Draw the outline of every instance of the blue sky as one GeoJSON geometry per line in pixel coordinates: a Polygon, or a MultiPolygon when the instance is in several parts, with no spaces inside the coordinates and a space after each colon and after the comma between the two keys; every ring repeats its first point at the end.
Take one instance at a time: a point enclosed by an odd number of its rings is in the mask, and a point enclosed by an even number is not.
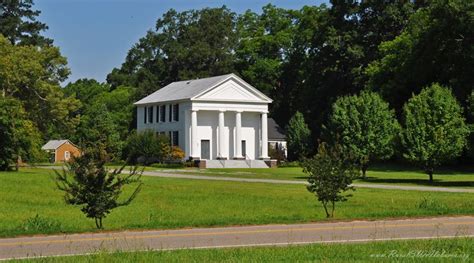
{"type": "Polygon", "coordinates": [[[71,69],[72,73],[66,83],[81,78],[93,78],[99,81],[105,81],[106,75],[115,67],[119,67],[123,62],[129,49],[150,29],[154,27],[156,21],[164,13],[171,8],[181,11],[191,9],[198,9],[206,7],[219,7],[225,5],[235,12],[241,13],[248,9],[259,12],[264,5],[271,3],[279,7],[295,9],[299,9],[305,5],[319,5],[324,0],[292,0],[280,1],[258,0],[235,0],[229,1],[179,0],[57,0],[35,0],[34,8],[41,11],[40,20],[48,25],[50,29],[43,34],[54,40],[54,44],[60,47],[62,54],[68,58],[68,64],[71,69]]]}

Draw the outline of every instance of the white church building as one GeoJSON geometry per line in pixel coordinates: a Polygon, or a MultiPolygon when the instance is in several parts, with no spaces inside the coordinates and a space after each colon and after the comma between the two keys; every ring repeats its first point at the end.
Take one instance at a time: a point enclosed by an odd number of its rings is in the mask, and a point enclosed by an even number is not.
{"type": "Polygon", "coordinates": [[[221,76],[174,82],[164,87],[135,103],[137,107],[137,131],[152,129],[158,133],[168,135],[172,143],[184,150],[186,157],[193,160],[201,160],[205,167],[268,167],[264,161],[269,160],[268,151],[268,124],[267,119],[268,105],[272,100],[233,73],[221,76]]]}

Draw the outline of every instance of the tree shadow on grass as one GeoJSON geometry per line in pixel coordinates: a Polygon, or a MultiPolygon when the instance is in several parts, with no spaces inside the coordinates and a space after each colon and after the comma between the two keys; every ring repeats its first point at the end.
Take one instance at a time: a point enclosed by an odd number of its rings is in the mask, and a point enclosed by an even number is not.
{"type": "Polygon", "coordinates": [[[377,183],[380,184],[410,184],[426,186],[431,186],[454,187],[474,187],[474,181],[445,181],[438,179],[436,179],[436,175],[434,175],[434,182],[429,182],[428,178],[424,179],[409,179],[411,178],[402,179],[386,178],[368,177],[364,179],[359,179],[355,181],[357,182],[377,183]]]}
{"type": "MultiPolygon", "coordinates": [[[[384,164],[378,163],[380,164],[374,164],[369,167],[369,171],[386,172],[416,172],[424,174],[424,171],[418,167],[412,165],[406,164],[400,164],[382,163],[384,164]]],[[[474,175],[474,166],[470,166],[464,165],[466,166],[461,166],[451,167],[447,166],[443,167],[439,167],[435,169],[435,174],[442,175],[450,175],[454,174],[461,175],[474,175]]]]}

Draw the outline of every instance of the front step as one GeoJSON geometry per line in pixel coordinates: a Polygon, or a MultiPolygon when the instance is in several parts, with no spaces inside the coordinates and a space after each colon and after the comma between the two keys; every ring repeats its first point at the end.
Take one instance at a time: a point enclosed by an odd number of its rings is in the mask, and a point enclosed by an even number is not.
{"type": "Polygon", "coordinates": [[[206,167],[204,168],[269,168],[265,161],[261,160],[206,160],[206,167]]]}

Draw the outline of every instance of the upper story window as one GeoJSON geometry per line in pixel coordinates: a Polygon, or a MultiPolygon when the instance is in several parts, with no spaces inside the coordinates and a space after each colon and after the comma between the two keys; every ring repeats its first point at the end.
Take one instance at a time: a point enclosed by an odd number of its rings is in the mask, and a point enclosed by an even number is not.
{"type": "Polygon", "coordinates": [[[154,107],[152,106],[150,107],[148,107],[148,123],[153,123],[153,113],[154,107]]]}
{"type": "Polygon", "coordinates": [[[160,122],[165,122],[166,120],[166,105],[161,105],[160,108],[160,122]]]}
{"type": "Polygon", "coordinates": [[[179,104],[175,104],[171,106],[173,106],[173,121],[179,121],[179,104]]]}
{"type": "Polygon", "coordinates": [[[169,122],[173,121],[172,120],[172,112],[173,112],[172,108],[172,104],[170,104],[169,107],[169,122]]]}
{"type": "Polygon", "coordinates": [[[147,121],[147,107],[142,108],[144,109],[144,122],[146,125],[147,121]]]}

